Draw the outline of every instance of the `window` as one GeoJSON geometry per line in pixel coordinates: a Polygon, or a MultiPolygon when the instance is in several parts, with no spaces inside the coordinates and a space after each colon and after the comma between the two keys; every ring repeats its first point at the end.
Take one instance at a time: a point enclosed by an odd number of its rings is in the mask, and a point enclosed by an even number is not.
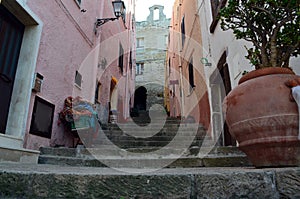
{"type": "Polygon", "coordinates": [[[165,35],[165,45],[168,46],[169,40],[169,39],[168,35],[165,35]]]}
{"type": "Polygon", "coordinates": [[[194,82],[194,71],[193,67],[194,69],[193,64],[193,59],[191,59],[191,61],[189,63],[188,70],[189,74],[189,78],[190,90],[191,90],[195,87],[194,82]]]}
{"type": "Polygon", "coordinates": [[[143,75],[144,67],[144,63],[137,63],[136,66],[136,75],[143,75]]]}
{"type": "Polygon", "coordinates": [[[144,39],[142,36],[141,38],[137,38],[137,48],[144,48],[144,39]]]}
{"type": "Polygon", "coordinates": [[[123,74],[123,66],[124,54],[124,50],[121,44],[119,44],[119,68],[121,73],[123,74]]]}
{"type": "Polygon", "coordinates": [[[100,101],[101,91],[102,85],[98,80],[96,84],[95,97],[95,103],[100,103],[100,101]]]}
{"type": "Polygon", "coordinates": [[[129,68],[132,69],[132,50],[130,50],[129,63],[129,68]]]}
{"type": "Polygon", "coordinates": [[[160,19],[160,15],[159,10],[160,9],[156,8],[154,10],[153,16],[153,20],[159,20],[160,19]]]}
{"type": "Polygon", "coordinates": [[[35,99],[30,129],[30,134],[32,134],[51,139],[51,136],[53,120],[55,105],[50,103],[43,99],[37,96],[36,95],[35,99]]]}
{"type": "Polygon", "coordinates": [[[79,7],[81,4],[82,0],[74,0],[77,4],[79,7]]]}
{"type": "Polygon", "coordinates": [[[130,74],[132,74],[132,67],[133,63],[132,56],[132,48],[130,51],[129,60],[129,64],[130,74]]]}
{"type": "Polygon", "coordinates": [[[217,25],[219,20],[218,18],[220,10],[226,5],[227,1],[228,0],[211,0],[212,17],[213,19],[212,23],[210,27],[210,32],[213,33],[217,25]]]}
{"type": "Polygon", "coordinates": [[[81,87],[82,79],[82,75],[77,71],[76,70],[75,79],[75,85],[79,87],[80,89],[81,87]]]}
{"type": "Polygon", "coordinates": [[[181,26],[181,30],[182,44],[182,50],[184,48],[185,38],[185,25],[184,16],[182,19],[181,26]]]}

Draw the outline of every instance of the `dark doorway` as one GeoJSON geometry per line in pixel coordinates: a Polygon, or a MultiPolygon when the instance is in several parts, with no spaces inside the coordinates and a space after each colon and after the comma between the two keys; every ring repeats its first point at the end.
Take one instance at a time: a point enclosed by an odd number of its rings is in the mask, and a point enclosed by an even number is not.
{"type": "Polygon", "coordinates": [[[25,26],[2,5],[0,5],[0,92],[1,96],[0,101],[0,132],[5,133],[8,116],[9,109],[13,88],[20,51],[24,32],[25,26]]]}
{"type": "Polygon", "coordinates": [[[145,112],[147,105],[146,103],[147,99],[147,89],[145,87],[141,86],[142,87],[137,88],[135,92],[134,101],[134,108],[138,111],[142,111],[144,110],[145,112]]]}
{"type": "Polygon", "coordinates": [[[111,81],[110,90],[110,94],[109,111],[109,122],[113,123],[117,122],[117,118],[118,116],[117,112],[118,108],[118,96],[117,83],[117,79],[114,77],[112,77],[111,81]]]}
{"type": "MultiPolygon", "coordinates": [[[[224,88],[225,93],[222,93],[222,101],[223,101],[225,97],[231,90],[230,74],[229,73],[228,65],[226,62],[226,52],[224,52],[219,61],[218,65],[218,69],[223,82],[224,88]]],[[[236,140],[230,135],[227,123],[226,124],[226,120],[224,123],[223,129],[224,145],[227,146],[235,146],[236,144],[236,140]]]]}
{"type": "Polygon", "coordinates": [[[213,118],[214,130],[214,134],[217,136],[218,132],[222,132],[222,136],[219,139],[219,144],[221,145],[230,146],[235,146],[236,142],[233,138],[229,133],[229,130],[225,120],[224,122],[224,126],[220,126],[219,124],[222,124],[223,117],[222,112],[222,102],[227,94],[231,91],[230,75],[229,74],[228,64],[226,62],[226,52],[224,52],[221,57],[218,63],[216,71],[211,75],[210,79],[210,83],[212,100],[213,118]]]}

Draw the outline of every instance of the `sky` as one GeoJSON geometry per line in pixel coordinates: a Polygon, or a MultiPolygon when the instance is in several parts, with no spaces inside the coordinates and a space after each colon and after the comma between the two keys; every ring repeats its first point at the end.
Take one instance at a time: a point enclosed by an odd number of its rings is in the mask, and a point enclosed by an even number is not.
{"type": "Polygon", "coordinates": [[[136,0],[136,9],[135,7],[136,15],[136,21],[145,21],[147,17],[150,13],[148,8],[154,5],[163,5],[164,7],[164,12],[167,18],[171,18],[172,12],[172,8],[174,1],[175,0],[136,0]]]}

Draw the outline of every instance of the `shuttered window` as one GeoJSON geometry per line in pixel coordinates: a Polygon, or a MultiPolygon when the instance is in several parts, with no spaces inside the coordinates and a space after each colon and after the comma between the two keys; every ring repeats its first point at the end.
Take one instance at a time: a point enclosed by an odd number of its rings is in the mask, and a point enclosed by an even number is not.
{"type": "Polygon", "coordinates": [[[211,0],[211,2],[212,16],[213,20],[210,27],[210,32],[213,33],[217,25],[219,20],[218,18],[220,10],[224,7],[225,7],[225,6],[227,2],[227,0],[211,0]]]}
{"type": "Polygon", "coordinates": [[[194,72],[193,59],[190,60],[192,61],[190,61],[188,66],[189,78],[190,90],[191,90],[195,87],[194,80],[194,72]]]}

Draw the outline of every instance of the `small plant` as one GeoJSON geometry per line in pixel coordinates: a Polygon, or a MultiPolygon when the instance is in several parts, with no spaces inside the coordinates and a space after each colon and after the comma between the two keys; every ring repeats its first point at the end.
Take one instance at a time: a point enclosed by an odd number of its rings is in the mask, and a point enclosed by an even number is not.
{"type": "Polygon", "coordinates": [[[300,0],[229,0],[228,5],[221,10],[220,16],[222,29],[227,30],[232,29],[237,39],[244,39],[253,43],[253,47],[246,50],[249,52],[246,58],[250,60],[250,63],[254,65],[256,69],[267,67],[289,67],[289,61],[291,56],[296,56],[300,54],[300,12],[299,10],[300,0]]]}

